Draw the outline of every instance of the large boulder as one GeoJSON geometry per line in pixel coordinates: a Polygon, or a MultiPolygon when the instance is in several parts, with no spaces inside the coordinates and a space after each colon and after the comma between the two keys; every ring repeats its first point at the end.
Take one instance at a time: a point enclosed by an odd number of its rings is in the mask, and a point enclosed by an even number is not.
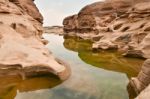
{"type": "Polygon", "coordinates": [[[25,79],[26,77],[41,74],[47,74],[47,73],[56,75],[60,77],[60,79],[65,80],[69,75],[68,69],[67,65],[63,62],[59,60],[56,60],[48,50],[48,49],[44,47],[45,41],[42,36],[43,30],[42,24],[43,20],[42,16],[39,12],[34,3],[33,0],[0,0],[0,52],[0,76],[11,75],[20,75],[25,79]],[[14,70],[13,74],[12,72],[8,72],[7,70],[11,70],[9,69],[14,70]]]}
{"type": "Polygon", "coordinates": [[[64,31],[68,32],[73,31],[75,31],[77,28],[77,18],[76,20],[77,16],[78,15],[71,15],[73,16],[66,17],[63,22],[64,26],[64,31]]]}

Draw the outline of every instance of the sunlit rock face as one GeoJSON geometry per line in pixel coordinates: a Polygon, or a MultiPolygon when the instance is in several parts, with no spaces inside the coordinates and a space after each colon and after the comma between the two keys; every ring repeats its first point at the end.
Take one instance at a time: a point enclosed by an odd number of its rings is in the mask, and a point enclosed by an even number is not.
{"type": "MultiPolygon", "coordinates": [[[[85,6],[77,15],[73,15],[77,17],[68,17],[64,19],[64,30],[68,35],[73,33],[81,38],[86,39],[90,39],[94,41],[93,45],[93,49],[100,49],[107,50],[114,49],[119,51],[123,53],[124,56],[129,57],[133,57],[145,59],[149,59],[150,57],[150,33],[149,35],[150,29],[150,1],[148,0],[106,0],[102,2],[98,2],[85,6]]],[[[142,70],[134,82],[137,88],[134,87],[137,93],[141,92],[146,87],[148,86],[150,79],[149,74],[142,74],[145,73],[145,69],[142,70]]],[[[150,68],[146,66],[147,68],[146,70],[150,70],[150,68]]],[[[144,63],[143,67],[144,68],[145,64],[144,63]]]]}
{"type": "Polygon", "coordinates": [[[140,95],[135,99],[149,99],[150,95],[149,92],[150,94],[150,84],[145,90],[140,93],[140,95]]]}
{"type": "Polygon", "coordinates": [[[127,56],[129,55],[133,57],[149,58],[150,54],[150,52],[146,49],[149,49],[148,44],[147,46],[149,37],[148,35],[149,31],[149,24],[150,24],[149,20],[150,2],[148,2],[148,0],[141,1],[129,0],[107,0],[104,2],[97,2],[86,6],[76,15],[71,16],[64,19],[64,30],[68,32],[69,31],[78,32],[75,34],[78,34],[84,38],[85,35],[93,33],[91,34],[89,38],[93,38],[93,37],[101,35],[101,37],[93,44],[93,48],[96,49],[119,49],[119,50],[124,52],[125,54],[123,55],[127,56]]]}
{"type": "Polygon", "coordinates": [[[30,16],[37,20],[41,23],[43,22],[43,18],[41,14],[39,12],[36,6],[33,2],[35,0],[10,0],[8,1],[12,2],[18,6],[23,10],[27,12],[30,16]]]}
{"type": "Polygon", "coordinates": [[[0,53],[0,76],[5,76],[5,74],[10,75],[20,75],[24,78],[27,76],[37,75],[43,73],[52,73],[59,76],[63,80],[67,78],[69,74],[67,71],[65,64],[59,60],[56,60],[46,48],[44,47],[45,41],[42,36],[43,30],[42,24],[43,20],[42,16],[39,12],[34,3],[33,0],[0,0],[0,53]],[[13,73],[3,71],[9,69],[14,69],[17,70],[13,73]]]}

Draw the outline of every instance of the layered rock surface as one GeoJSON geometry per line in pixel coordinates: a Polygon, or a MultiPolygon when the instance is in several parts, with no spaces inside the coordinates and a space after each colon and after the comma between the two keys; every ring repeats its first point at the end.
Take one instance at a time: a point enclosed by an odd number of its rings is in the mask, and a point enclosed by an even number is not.
{"type": "MultiPolygon", "coordinates": [[[[98,2],[85,6],[78,14],[70,16],[64,19],[64,30],[66,34],[71,35],[73,34],[78,36],[84,39],[90,39],[94,41],[93,45],[93,49],[101,49],[106,50],[111,49],[115,49],[123,53],[124,56],[131,57],[141,58],[145,59],[149,59],[150,57],[150,1],[148,0],[106,0],[103,2],[98,2]]],[[[143,68],[144,68],[146,63],[147,64],[145,69],[142,69],[137,78],[132,80],[135,84],[134,89],[135,87],[136,93],[139,93],[148,86],[150,79],[149,72],[147,73],[148,69],[150,72],[149,64],[147,62],[143,65],[143,68]]]]}
{"type": "Polygon", "coordinates": [[[72,31],[77,32],[76,34],[84,38],[86,37],[94,40],[96,42],[93,44],[93,48],[98,49],[118,49],[126,53],[125,55],[129,55],[135,57],[149,58],[150,54],[150,51],[148,51],[149,47],[148,48],[149,36],[149,26],[149,22],[150,2],[148,2],[148,0],[143,1],[125,0],[107,0],[104,2],[97,2],[93,4],[89,5],[85,7],[76,15],[75,15],[65,18],[63,23],[64,25],[64,30],[67,32],[72,31]],[[93,39],[96,38],[98,39],[93,39]]]}
{"type": "Polygon", "coordinates": [[[149,99],[150,93],[150,75],[149,77],[150,73],[150,59],[147,59],[144,63],[140,72],[136,78],[132,78],[129,83],[128,86],[129,93],[130,92],[135,92],[135,97],[136,95],[136,94],[140,94],[137,99],[149,99]]]}
{"type": "Polygon", "coordinates": [[[43,30],[42,24],[43,20],[42,16],[39,12],[34,3],[33,0],[0,0],[0,52],[0,76],[11,75],[20,75],[24,78],[28,76],[32,76],[40,74],[45,74],[52,73],[59,76],[63,80],[67,78],[69,74],[66,66],[62,61],[58,60],[56,60],[48,50],[44,47],[45,41],[42,36],[43,30]],[[15,72],[7,72],[11,70],[15,72]]]}

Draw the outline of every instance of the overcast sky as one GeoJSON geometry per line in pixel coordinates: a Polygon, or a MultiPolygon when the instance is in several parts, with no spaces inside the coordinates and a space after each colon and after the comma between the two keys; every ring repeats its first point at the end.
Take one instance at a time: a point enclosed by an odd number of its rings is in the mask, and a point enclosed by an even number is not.
{"type": "Polygon", "coordinates": [[[35,0],[35,2],[40,11],[44,17],[44,26],[60,25],[62,25],[62,22],[64,18],[64,17],[80,12],[78,11],[86,5],[92,3],[96,1],[101,1],[99,0],[35,0]]]}

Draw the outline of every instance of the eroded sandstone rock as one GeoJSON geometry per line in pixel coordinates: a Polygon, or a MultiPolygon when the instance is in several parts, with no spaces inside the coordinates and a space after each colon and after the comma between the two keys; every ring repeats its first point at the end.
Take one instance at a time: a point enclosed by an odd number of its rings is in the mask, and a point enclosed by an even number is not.
{"type": "Polygon", "coordinates": [[[149,99],[150,95],[149,92],[150,94],[150,84],[144,91],[140,93],[140,95],[135,99],[149,99]]]}
{"type": "Polygon", "coordinates": [[[17,74],[21,75],[24,79],[29,76],[48,73],[52,73],[60,77],[60,79],[64,80],[69,76],[68,67],[66,64],[55,59],[48,50],[44,46],[45,41],[42,36],[43,30],[42,24],[43,20],[42,16],[39,12],[34,3],[33,0],[0,0],[0,51],[0,76],[5,76],[5,74],[12,75],[17,75],[17,74]],[[16,70],[12,73],[13,72],[5,72],[3,71],[11,69],[16,70]]]}
{"type": "Polygon", "coordinates": [[[149,10],[150,12],[149,7],[150,2],[147,0],[142,1],[128,0],[107,0],[104,2],[97,2],[92,4],[85,7],[76,15],[71,16],[64,19],[64,30],[68,32],[69,31],[78,32],[75,34],[80,34],[80,36],[92,33],[94,38],[95,37],[100,35],[104,35],[103,36],[100,40],[93,44],[93,48],[102,49],[109,49],[116,48],[120,50],[123,50],[126,55],[128,56],[128,52],[130,52],[129,54],[136,54],[134,53],[130,53],[138,50],[141,54],[140,57],[144,58],[148,58],[149,55],[146,53],[148,52],[145,47],[148,42],[146,39],[148,35],[149,31],[149,10]]]}
{"type": "MultiPolygon", "coordinates": [[[[149,93],[149,87],[145,90],[147,91],[145,91],[141,93],[141,92],[142,91],[150,84],[150,75],[149,77],[150,73],[150,59],[149,59],[145,61],[140,72],[136,78],[133,78],[131,79],[129,84],[128,85],[128,90],[131,91],[131,90],[135,92],[135,95],[142,94],[138,97],[144,97],[146,98],[140,98],[142,99],[148,99],[148,96],[143,96],[147,93],[149,93]]],[[[139,99],[141,99],[139,98],[137,98],[139,99]]]]}
{"type": "MultiPolygon", "coordinates": [[[[110,49],[116,49],[121,52],[122,52],[124,56],[129,57],[134,57],[138,58],[149,59],[150,57],[150,5],[150,1],[148,0],[106,0],[102,2],[97,2],[86,6],[76,15],[75,16],[77,17],[68,17],[64,19],[64,31],[68,31],[67,32],[68,35],[73,34],[68,32],[74,32],[74,35],[78,36],[81,38],[90,39],[94,41],[93,46],[93,49],[101,49],[105,50],[110,49]],[[99,38],[95,40],[94,40],[95,38],[99,38]]],[[[134,78],[135,84],[136,84],[134,88],[136,93],[137,94],[138,94],[150,84],[149,74],[145,74],[145,69],[143,69],[145,67],[147,68],[146,71],[150,70],[149,66],[150,64],[146,64],[150,61],[148,59],[144,64],[142,69],[137,78],[134,78]]]]}

